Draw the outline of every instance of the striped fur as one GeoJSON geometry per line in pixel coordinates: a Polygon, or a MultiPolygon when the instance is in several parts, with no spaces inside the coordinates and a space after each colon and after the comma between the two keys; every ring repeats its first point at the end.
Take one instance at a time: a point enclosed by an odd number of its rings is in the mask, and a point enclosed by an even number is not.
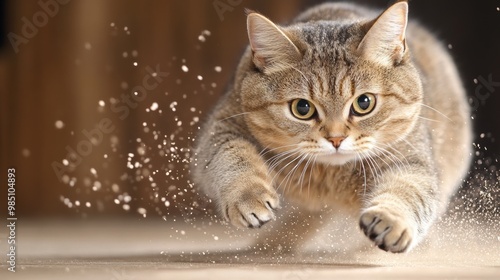
{"type": "Polygon", "coordinates": [[[192,170],[195,182],[217,202],[224,217],[235,226],[256,228],[275,218],[275,212],[280,206],[280,197],[309,211],[340,206],[359,214],[360,228],[379,248],[392,252],[409,251],[423,238],[433,222],[443,211],[468,168],[471,150],[471,127],[465,94],[452,59],[436,39],[417,24],[406,22],[407,4],[399,1],[382,14],[356,5],[341,3],[329,3],[314,7],[300,15],[289,26],[279,27],[262,16],[252,13],[248,15],[250,46],[241,59],[233,82],[204,125],[198,139],[192,170]],[[306,122],[291,115],[290,104],[293,99],[307,99],[315,105],[318,116],[306,122]],[[359,117],[351,113],[352,102],[366,92],[376,94],[376,107],[369,115],[359,117]],[[337,151],[329,140],[333,137],[345,137],[337,151]]]}

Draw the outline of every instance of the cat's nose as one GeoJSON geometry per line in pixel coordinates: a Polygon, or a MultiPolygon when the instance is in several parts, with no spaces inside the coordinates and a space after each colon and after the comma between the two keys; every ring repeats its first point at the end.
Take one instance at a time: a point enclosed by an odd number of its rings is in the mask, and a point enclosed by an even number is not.
{"type": "Polygon", "coordinates": [[[331,137],[327,139],[333,144],[333,145],[337,150],[340,146],[343,140],[345,140],[346,137],[340,136],[342,137],[331,137]]]}

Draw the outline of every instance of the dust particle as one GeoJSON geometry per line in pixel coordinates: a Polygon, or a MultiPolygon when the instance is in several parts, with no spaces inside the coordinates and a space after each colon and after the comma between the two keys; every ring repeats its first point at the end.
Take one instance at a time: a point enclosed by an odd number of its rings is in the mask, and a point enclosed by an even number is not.
{"type": "Polygon", "coordinates": [[[88,42],[87,41],[84,45],[85,49],[87,50],[91,50],[92,49],[92,45],[88,42]]]}
{"type": "Polygon", "coordinates": [[[153,102],[151,106],[150,107],[151,112],[152,111],[156,111],[158,108],[159,107],[157,102],[153,102]]]}
{"type": "Polygon", "coordinates": [[[64,127],[64,123],[60,120],[57,120],[55,123],[55,127],[58,129],[62,129],[64,127]]]}
{"type": "Polygon", "coordinates": [[[21,152],[21,154],[25,157],[29,157],[30,155],[30,150],[28,149],[23,149],[21,152]]]}

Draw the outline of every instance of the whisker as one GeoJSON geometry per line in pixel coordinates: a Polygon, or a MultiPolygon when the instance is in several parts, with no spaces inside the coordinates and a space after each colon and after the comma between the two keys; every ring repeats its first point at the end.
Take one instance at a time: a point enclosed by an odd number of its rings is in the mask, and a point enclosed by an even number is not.
{"type": "Polygon", "coordinates": [[[405,155],[404,155],[399,151],[395,148],[389,145],[385,145],[389,148],[392,149],[400,155],[406,162],[406,163],[394,154],[388,150],[384,148],[377,146],[373,147],[376,149],[386,156],[396,167],[398,167],[399,172],[402,173],[401,167],[402,169],[402,166],[405,170],[405,172],[408,172],[407,166],[408,168],[409,163],[407,160],[405,155]]]}
{"type": "MultiPolygon", "coordinates": [[[[363,150],[357,152],[359,156],[360,160],[368,165],[368,167],[371,167],[370,163],[368,162],[369,160],[369,153],[368,155],[367,151],[363,150]]],[[[372,174],[373,176],[373,171],[372,174]]]]}
{"type": "MultiPolygon", "coordinates": [[[[296,157],[291,161],[289,162],[279,170],[279,172],[273,177],[272,181],[274,182],[274,180],[278,174],[279,174],[285,170],[288,166],[296,161],[302,157],[302,154],[297,157],[296,157]]],[[[285,181],[290,174],[291,171],[290,170],[284,178],[283,178],[281,182],[277,188],[277,190],[279,190],[284,181],[285,181]]],[[[294,170],[297,165],[295,165],[295,167],[291,169],[294,170]]],[[[286,187],[285,188],[286,190],[286,187]]]]}
{"type": "MultiPolygon", "coordinates": [[[[392,160],[391,162],[394,164],[391,164],[384,159],[385,158],[389,159],[390,161],[390,157],[388,157],[383,149],[376,146],[374,146],[375,151],[372,151],[374,157],[379,160],[383,162],[391,171],[392,172],[394,172],[394,166],[398,167],[398,164],[392,160]],[[379,154],[375,152],[380,152],[380,154],[379,154]]],[[[398,170],[399,171],[400,171],[399,167],[398,170]]]]}
{"type": "Polygon", "coordinates": [[[378,177],[380,177],[380,175],[377,170],[372,158],[370,154],[365,152],[366,154],[365,160],[366,159],[367,159],[367,163],[370,170],[375,181],[377,181],[378,177]]]}
{"type": "Polygon", "coordinates": [[[310,189],[312,176],[313,170],[313,168],[316,163],[316,161],[318,156],[316,153],[314,156],[313,162],[311,166],[311,169],[309,177],[308,188],[308,192],[307,194],[309,198],[310,196],[310,189]]]}
{"type": "Polygon", "coordinates": [[[441,121],[436,120],[428,118],[422,117],[423,116],[419,116],[417,117],[423,120],[434,122],[440,123],[441,121]]]}
{"type": "Polygon", "coordinates": [[[305,175],[309,166],[313,158],[314,157],[308,156],[308,159],[303,169],[299,178],[298,184],[300,185],[300,193],[302,193],[303,183],[305,175]]]}
{"type": "MultiPolygon", "coordinates": [[[[277,176],[282,172],[291,164],[299,158],[300,157],[296,157],[291,161],[289,162],[280,169],[275,175],[272,179],[272,182],[274,182],[277,176]]],[[[296,152],[292,153],[285,158],[280,161],[279,164],[280,164],[287,159],[298,154],[297,150],[296,152]]]]}
{"type": "MultiPolygon", "coordinates": [[[[416,149],[414,145],[407,140],[404,135],[396,135],[395,133],[391,134],[389,134],[397,137],[397,139],[392,142],[394,143],[390,145],[387,145],[392,148],[393,144],[400,142],[401,141],[405,142],[406,144],[416,151],[418,151],[418,149],[416,149]]],[[[405,156],[398,151],[398,153],[404,157],[405,156]]],[[[394,149],[393,147],[393,149],[397,151],[397,149],[394,149]]]]}
{"type": "Polygon", "coordinates": [[[420,105],[433,111],[437,113],[442,116],[448,120],[452,122],[452,120],[447,116],[443,113],[436,109],[430,106],[423,103],[419,103],[420,105]]]}
{"type": "Polygon", "coordinates": [[[302,181],[304,174],[307,169],[309,163],[311,159],[309,156],[304,166],[302,166],[302,170],[299,177],[297,181],[297,187],[299,187],[299,192],[301,195],[302,191],[302,181]]]}
{"type": "Polygon", "coordinates": [[[360,155],[356,153],[356,156],[359,158],[361,167],[362,167],[364,180],[364,184],[363,186],[364,188],[363,195],[366,195],[367,181],[366,175],[366,171],[363,160],[360,155]]]}
{"type": "Polygon", "coordinates": [[[265,151],[268,150],[268,149],[270,145],[268,145],[262,149],[259,153],[259,156],[263,157],[261,156],[263,156],[265,151]]]}
{"type": "Polygon", "coordinates": [[[232,118],[247,114],[252,113],[250,112],[245,112],[237,114],[236,114],[225,118],[217,121],[217,122],[221,122],[232,118]]]}
{"type": "Polygon", "coordinates": [[[299,150],[298,149],[297,147],[296,149],[294,149],[282,152],[274,155],[265,161],[265,163],[270,165],[272,166],[276,159],[278,159],[283,156],[286,155],[288,155],[299,150]]]}
{"type": "Polygon", "coordinates": [[[409,146],[416,151],[418,151],[418,149],[411,143],[406,139],[404,137],[402,140],[409,146]]]}
{"type": "Polygon", "coordinates": [[[377,159],[380,160],[387,165],[392,172],[393,170],[393,166],[389,164],[383,159],[381,155],[379,155],[374,151],[370,151],[372,157],[374,162],[379,170],[380,174],[379,176],[384,173],[384,171],[377,161],[377,159]]]}
{"type": "MultiPolygon", "coordinates": [[[[277,155],[276,157],[271,163],[269,167],[269,173],[274,172],[275,168],[276,168],[282,164],[285,161],[291,157],[292,157],[298,154],[298,150],[294,150],[294,151],[285,152],[277,155]]],[[[281,173],[284,168],[286,168],[286,166],[285,166],[275,174],[272,180],[273,181],[279,173],[281,173]]]]}
{"type": "Polygon", "coordinates": [[[299,156],[300,160],[296,163],[292,170],[289,172],[285,178],[285,180],[288,176],[287,182],[285,184],[284,192],[286,192],[286,189],[289,187],[298,168],[307,157],[307,154],[304,153],[299,156]]]}
{"type": "Polygon", "coordinates": [[[268,146],[262,150],[259,154],[261,156],[265,156],[266,154],[274,151],[280,149],[292,147],[298,147],[298,144],[292,144],[290,145],[286,145],[278,147],[272,149],[268,149],[269,146],[268,146]]]}

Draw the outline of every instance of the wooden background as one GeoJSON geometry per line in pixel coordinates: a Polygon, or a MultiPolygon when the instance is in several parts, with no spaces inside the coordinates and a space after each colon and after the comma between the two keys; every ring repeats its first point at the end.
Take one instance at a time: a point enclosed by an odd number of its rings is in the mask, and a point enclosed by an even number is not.
{"type": "MultiPolygon", "coordinates": [[[[6,182],[6,167],[15,167],[17,176],[17,214],[24,217],[50,217],[147,215],[154,217],[176,215],[188,210],[193,195],[187,176],[185,155],[199,124],[224,90],[247,43],[244,8],[260,11],[278,23],[285,23],[306,7],[323,1],[277,0],[260,1],[240,0],[137,1],[127,0],[59,0],[67,3],[49,7],[55,12],[44,20],[42,3],[59,3],[54,0],[30,1],[12,1],[2,2],[2,34],[0,58],[1,181],[6,182]],[[130,105],[121,100],[122,95],[130,96],[151,74],[147,67],[157,69],[157,84],[149,88],[140,101],[130,105]],[[68,156],[68,150],[83,148],[89,141],[86,135],[104,120],[108,129],[95,135],[93,149],[79,160],[68,156]],[[26,39],[18,45],[11,43],[13,33],[26,39]],[[40,25],[27,33],[25,20],[40,25]],[[54,166],[67,168],[63,176],[57,176],[54,166]],[[68,159],[68,167],[63,164],[63,159],[68,159]],[[153,110],[155,101],[159,109],[153,110]]],[[[478,91],[481,77],[500,83],[500,20],[499,1],[420,1],[410,3],[411,17],[418,19],[439,35],[450,48],[459,66],[473,105],[477,103],[474,113],[477,135],[486,134],[476,142],[487,146],[484,156],[497,157],[500,150],[494,138],[500,139],[499,118],[500,86],[484,87],[478,91]]],[[[357,1],[384,8],[388,1],[357,1]]],[[[6,195],[1,193],[0,209],[5,209],[6,195]]]]}

